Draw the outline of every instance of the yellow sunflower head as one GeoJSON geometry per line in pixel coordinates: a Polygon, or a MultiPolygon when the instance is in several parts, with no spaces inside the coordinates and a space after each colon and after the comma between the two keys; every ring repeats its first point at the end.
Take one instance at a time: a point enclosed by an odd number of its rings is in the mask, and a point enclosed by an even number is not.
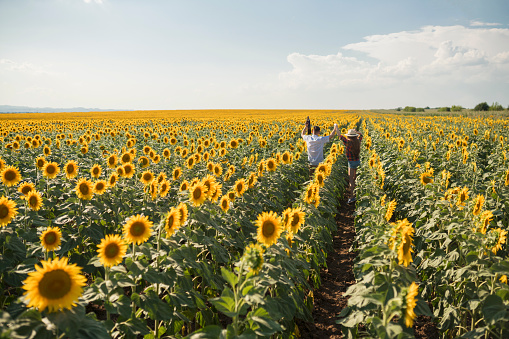
{"type": "Polygon", "coordinates": [[[53,251],[61,245],[61,239],[62,235],[61,230],[57,227],[49,227],[41,234],[40,239],[42,245],[45,249],[47,251],[53,251]]]}
{"type": "Polygon", "coordinates": [[[5,168],[0,172],[0,176],[2,180],[3,183],[8,187],[15,186],[20,180],[21,182],[21,176],[19,171],[17,167],[11,166],[5,166],[5,168]]]}
{"type": "Polygon", "coordinates": [[[414,309],[416,305],[417,302],[415,298],[418,294],[418,285],[414,282],[413,281],[408,290],[407,294],[405,298],[406,299],[406,303],[404,319],[406,327],[411,328],[413,325],[414,320],[416,316],[414,309]]]}
{"type": "Polygon", "coordinates": [[[420,180],[422,185],[426,185],[430,183],[433,183],[433,176],[428,172],[423,172],[420,177],[420,180]]]}
{"type": "Polygon", "coordinates": [[[130,163],[125,163],[123,166],[124,177],[128,178],[132,178],[135,173],[135,168],[134,164],[130,163]]]}
{"type": "Polygon", "coordinates": [[[229,210],[230,206],[230,199],[229,201],[228,196],[224,195],[226,196],[222,196],[219,203],[221,208],[225,213],[229,210]]]}
{"type": "Polygon", "coordinates": [[[170,212],[168,214],[165,219],[165,224],[166,238],[170,238],[180,226],[180,214],[179,210],[175,208],[171,208],[170,212]]]}
{"type": "Polygon", "coordinates": [[[94,190],[95,194],[100,195],[101,195],[105,192],[108,187],[108,185],[107,181],[103,180],[99,180],[94,183],[94,190]]]}
{"type": "Polygon", "coordinates": [[[171,151],[167,148],[166,147],[163,151],[163,157],[167,159],[169,159],[171,155],[171,151]]]}
{"type": "Polygon", "coordinates": [[[75,189],[76,193],[78,197],[79,198],[83,200],[91,200],[93,196],[94,192],[93,183],[88,180],[84,178],[81,178],[77,183],[75,189]]]}
{"type": "Polygon", "coordinates": [[[281,234],[282,230],[281,225],[281,220],[276,213],[271,211],[272,212],[264,212],[259,215],[255,223],[257,227],[257,240],[266,246],[270,246],[275,243],[276,243],[281,234]]]}
{"type": "Polygon", "coordinates": [[[124,152],[121,157],[120,160],[122,163],[123,164],[132,162],[133,158],[134,158],[132,154],[129,152],[124,152]]]}
{"type": "Polygon", "coordinates": [[[189,189],[189,184],[187,180],[184,180],[181,184],[179,190],[181,192],[185,191],[189,189]]]}
{"type": "Polygon", "coordinates": [[[107,163],[109,168],[114,169],[116,166],[118,162],[118,158],[116,154],[110,154],[107,159],[107,163]]]}
{"type": "Polygon", "coordinates": [[[271,172],[275,172],[277,168],[277,163],[275,159],[273,158],[269,158],[266,163],[266,165],[267,171],[271,172]]]}
{"type": "Polygon", "coordinates": [[[76,264],[68,265],[68,258],[64,257],[60,259],[56,258],[41,262],[42,268],[35,265],[36,271],[29,273],[27,278],[24,282],[23,289],[26,290],[25,294],[28,307],[35,307],[42,311],[48,308],[50,312],[56,312],[65,309],[71,309],[76,303],[81,295],[83,288],[86,284],[86,279],[81,273],[81,267],[76,266],[76,264]]]}
{"type": "Polygon", "coordinates": [[[186,204],[184,203],[180,203],[176,208],[179,212],[179,222],[181,226],[184,225],[187,220],[188,216],[188,209],[186,204]]]}
{"type": "Polygon", "coordinates": [[[36,165],[38,169],[42,169],[43,168],[45,163],[46,163],[46,158],[42,157],[37,157],[39,158],[35,159],[35,165],[36,165]]]}
{"type": "Polygon", "coordinates": [[[161,197],[165,197],[169,192],[170,188],[170,182],[165,179],[160,183],[160,191],[159,193],[161,197]]]}
{"type": "Polygon", "coordinates": [[[473,210],[473,215],[476,216],[480,214],[485,200],[484,196],[479,194],[476,198],[473,210]]]}
{"type": "Polygon", "coordinates": [[[172,173],[174,181],[175,180],[176,180],[181,176],[182,172],[181,168],[180,167],[176,167],[176,169],[175,167],[172,173]]]}
{"type": "Polygon", "coordinates": [[[140,178],[140,181],[146,186],[151,184],[151,183],[155,178],[154,174],[149,170],[143,172],[140,178]]]}
{"type": "Polygon", "coordinates": [[[298,231],[300,227],[304,224],[305,220],[305,212],[302,211],[300,207],[293,209],[290,215],[289,220],[289,225],[290,229],[293,234],[297,234],[298,231]]]}
{"type": "Polygon", "coordinates": [[[100,174],[101,176],[102,169],[100,165],[96,164],[94,164],[90,170],[90,173],[93,178],[99,178],[100,174]]]}
{"type": "Polygon", "coordinates": [[[126,254],[127,250],[127,246],[126,242],[122,239],[120,235],[106,235],[105,237],[98,246],[98,256],[103,266],[107,267],[111,267],[122,263],[123,259],[126,254]]]}
{"type": "Polygon", "coordinates": [[[73,160],[71,160],[67,162],[64,167],[64,170],[68,179],[71,179],[77,176],[79,167],[75,161],[73,160]]]}
{"type": "Polygon", "coordinates": [[[234,189],[236,196],[241,197],[247,189],[248,186],[247,185],[245,181],[245,179],[241,178],[235,182],[234,189]]]}
{"type": "Polygon", "coordinates": [[[2,227],[8,225],[12,219],[16,216],[18,212],[17,213],[16,203],[13,201],[3,196],[0,199],[0,227],[2,227]]]}
{"type": "Polygon", "coordinates": [[[144,156],[143,156],[139,158],[138,161],[140,164],[141,168],[146,168],[150,165],[150,161],[148,157],[144,156]]]}
{"type": "Polygon", "coordinates": [[[18,186],[18,192],[22,193],[25,197],[30,193],[30,192],[35,190],[35,186],[33,183],[29,182],[24,182],[18,186]]]}
{"type": "Polygon", "coordinates": [[[140,215],[135,215],[130,218],[125,224],[123,228],[124,238],[128,244],[135,243],[139,245],[147,241],[150,237],[153,224],[146,216],[140,215]]]}
{"type": "Polygon", "coordinates": [[[42,207],[43,201],[40,193],[35,190],[32,191],[27,194],[26,198],[27,202],[29,208],[35,211],[38,211],[42,207]]]}
{"type": "Polygon", "coordinates": [[[220,164],[216,164],[215,166],[214,164],[214,170],[213,168],[214,175],[219,176],[221,176],[223,171],[222,166],[220,164]]]}
{"type": "Polygon", "coordinates": [[[206,186],[202,183],[200,182],[195,183],[197,184],[192,185],[189,189],[189,198],[191,202],[192,202],[194,206],[200,206],[204,202],[207,197],[207,194],[206,194],[208,190],[206,186]]]}
{"type": "Polygon", "coordinates": [[[108,180],[108,186],[110,187],[114,187],[116,184],[118,180],[118,174],[115,172],[113,172],[110,176],[108,180]]]}

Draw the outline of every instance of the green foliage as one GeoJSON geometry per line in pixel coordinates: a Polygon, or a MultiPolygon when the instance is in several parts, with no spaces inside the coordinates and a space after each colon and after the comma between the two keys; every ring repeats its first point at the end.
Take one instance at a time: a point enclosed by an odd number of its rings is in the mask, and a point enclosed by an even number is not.
{"type": "Polygon", "coordinates": [[[453,105],[450,110],[453,112],[461,112],[463,108],[462,106],[458,105],[453,105]]]}
{"type": "Polygon", "coordinates": [[[441,107],[437,110],[440,112],[447,112],[451,111],[451,108],[449,107],[441,107]]]}
{"type": "Polygon", "coordinates": [[[487,111],[491,108],[490,107],[487,103],[488,102],[482,102],[478,104],[477,104],[474,109],[476,111],[487,111]]]}
{"type": "Polygon", "coordinates": [[[504,109],[502,105],[501,105],[497,102],[493,102],[491,106],[489,106],[489,110],[492,111],[503,111],[504,109]]]}
{"type": "Polygon", "coordinates": [[[402,110],[405,112],[416,112],[416,108],[411,106],[404,106],[406,107],[402,110]]]}

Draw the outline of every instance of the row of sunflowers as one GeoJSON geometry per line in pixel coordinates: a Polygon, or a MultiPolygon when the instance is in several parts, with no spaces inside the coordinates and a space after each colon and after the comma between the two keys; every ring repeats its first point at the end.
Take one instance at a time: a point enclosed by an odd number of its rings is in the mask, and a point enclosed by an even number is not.
{"type": "MultiPolygon", "coordinates": [[[[6,116],[1,128],[0,173],[2,194],[0,200],[0,231],[1,337],[135,338],[186,337],[195,338],[227,336],[292,338],[298,336],[297,319],[312,321],[312,288],[320,285],[319,270],[324,264],[336,225],[334,218],[344,186],[345,163],[342,146],[336,143],[326,148],[327,157],[310,179],[308,172],[305,145],[300,136],[302,124],[295,116],[304,116],[310,112],[292,112],[277,119],[245,117],[236,118],[229,112],[217,119],[162,117],[136,119],[133,112],[129,119],[114,118],[71,119],[65,116],[21,119],[28,116],[6,116]]],[[[356,115],[344,112],[314,112],[315,122],[330,130],[335,122],[344,128],[359,120],[356,115]]]]}
{"type": "Polygon", "coordinates": [[[413,338],[414,334],[413,326],[417,316],[427,316],[434,321],[441,338],[505,338],[509,336],[509,288],[507,284],[509,265],[507,238],[509,227],[509,165],[507,161],[507,121],[482,117],[475,119],[460,117],[417,117],[366,115],[362,125],[366,138],[358,180],[358,195],[355,248],[359,254],[354,270],[357,281],[347,292],[350,297],[348,306],[340,315],[343,332],[351,337],[413,338]]]}

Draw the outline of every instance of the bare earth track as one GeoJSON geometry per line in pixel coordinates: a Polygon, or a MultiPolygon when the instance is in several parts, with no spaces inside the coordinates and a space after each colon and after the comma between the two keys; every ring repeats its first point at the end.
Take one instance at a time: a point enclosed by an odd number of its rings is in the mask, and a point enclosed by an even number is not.
{"type": "MultiPolygon", "coordinates": [[[[348,205],[345,199],[340,202],[340,207],[336,216],[338,230],[333,238],[333,250],[328,253],[327,262],[327,268],[323,268],[321,272],[322,285],[318,289],[314,291],[314,306],[313,313],[314,323],[298,322],[301,338],[308,339],[336,339],[343,338],[341,331],[340,325],[336,324],[337,315],[341,313],[342,309],[347,306],[348,298],[343,296],[349,286],[355,284],[355,278],[353,272],[353,268],[356,252],[349,252],[355,237],[354,216],[355,208],[354,204],[348,205]]],[[[422,316],[418,316],[415,320],[414,324],[415,338],[431,339],[439,337],[436,327],[431,318],[422,316]]]]}

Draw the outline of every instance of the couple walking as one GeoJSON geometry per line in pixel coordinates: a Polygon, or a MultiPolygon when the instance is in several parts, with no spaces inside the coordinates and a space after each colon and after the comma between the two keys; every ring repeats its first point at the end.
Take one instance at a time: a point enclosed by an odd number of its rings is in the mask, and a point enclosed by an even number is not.
{"type": "Polygon", "coordinates": [[[360,145],[362,138],[362,134],[354,129],[349,129],[346,135],[340,135],[337,124],[334,124],[334,130],[329,136],[320,136],[321,131],[319,126],[314,126],[311,133],[311,129],[309,120],[309,116],[301,133],[302,137],[307,144],[309,167],[310,165],[310,176],[312,176],[317,166],[324,160],[323,151],[324,144],[332,140],[337,133],[340,139],[345,144],[345,152],[347,157],[348,163],[349,185],[351,196],[348,201],[349,204],[355,202],[356,198],[354,193],[357,167],[360,167],[360,145]],[[305,134],[307,130],[309,134],[305,134]]]}

